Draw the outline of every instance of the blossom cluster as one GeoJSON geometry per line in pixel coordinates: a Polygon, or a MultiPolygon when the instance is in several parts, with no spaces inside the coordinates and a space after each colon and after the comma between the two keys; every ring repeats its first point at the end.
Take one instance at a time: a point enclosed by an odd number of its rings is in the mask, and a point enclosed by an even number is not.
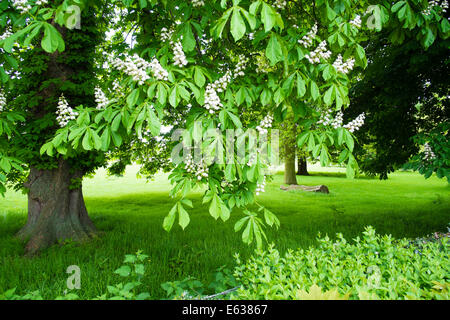
{"type": "Polygon", "coordinates": [[[132,77],[134,81],[138,82],[139,85],[141,85],[147,80],[151,78],[147,73],[147,69],[151,69],[154,76],[159,80],[168,80],[168,72],[160,65],[159,61],[155,57],[150,64],[136,54],[131,57],[126,56],[124,60],[117,58],[112,61],[112,66],[117,69],[132,77]]]}
{"type": "Polygon", "coordinates": [[[29,4],[28,0],[13,0],[13,5],[17,10],[21,12],[21,14],[25,14],[29,12],[32,8],[33,7],[29,4]]]}
{"type": "Polygon", "coordinates": [[[263,135],[268,133],[268,129],[272,128],[273,118],[271,115],[267,115],[256,128],[256,129],[260,135],[263,135]]]}
{"type": "Polygon", "coordinates": [[[365,120],[365,113],[360,114],[358,117],[349,123],[345,125],[343,125],[343,115],[342,111],[339,111],[334,118],[332,117],[330,112],[323,114],[317,124],[321,124],[325,126],[331,126],[335,129],[341,128],[342,127],[349,130],[352,133],[359,130],[364,124],[365,120]]]}
{"type": "Polygon", "coordinates": [[[126,56],[124,61],[118,58],[112,61],[112,66],[117,69],[132,77],[134,81],[138,82],[140,86],[147,80],[151,77],[148,75],[146,70],[150,67],[149,63],[142,59],[136,54],[132,57],[126,56]]]}
{"type": "Polygon", "coordinates": [[[257,184],[256,194],[257,196],[261,193],[264,193],[265,191],[266,181],[266,177],[265,175],[262,182],[257,184]]]}
{"type": "MultiPolygon", "coordinates": [[[[28,0],[13,0],[13,7],[17,9],[22,14],[27,14],[30,10],[31,12],[32,7],[28,0]]],[[[47,4],[48,2],[48,0],[37,0],[35,3],[36,6],[42,6],[47,4]]]]}
{"type": "Polygon", "coordinates": [[[185,167],[187,172],[195,175],[196,177],[199,181],[203,179],[204,178],[208,178],[208,168],[204,165],[203,161],[200,161],[200,163],[196,163],[190,154],[185,158],[185,167]]]}
{"type": "Polygon", "coordinates": [[[205,101],[204,106],[208,111],[210,114],[214,114],[216,111],[220,110],[223,106],[215,88],[214,89],[214,84],[208,84],[206,88],[205,95],[205,101]]]}
{"type": "Polygon", "coordinates": [[[314,40],[316,36],[318,31],[318,27],[317,22],[308,33],[301,39],[298,42],[306,48],[310,47],[313,43],[313,39],[314,40]]]}
{"type": "Polygon", "coordinates": [[[234,72],[232,72],[229,70],[219,79],[214,82],[207,85],[205,93],[205,99],[204,106],[210,114],[214,114],[216,111],[220,110],[223,106],[219,97],[217,93],[224,92],[234,76],[234,78],[245,75],[244,71],[247,66],[248,60],[244,55],[239,55],[239,61],[235,67],[234,72]]]}
{"type": "Polygon", "coordinates": [[[236,77],[241,76],[245,76],[244,70],[246,69],[249,59],[244,56],[245,55],[240,55],[239,58],[239,60],[234,70],[234,76],[236,77]]]}
{"type": "Polygon", "coordinates": [[[224,76],[217,80],[213,83],[207,85],[205,93],[205,99],[204,106],[210,114],[214,114],[216,111],[220,110],[223,106],[221,102],[219,95],[218,97],[218,92],[222,92],[226,90],[231,80],[232,75],[230,71],[227,71],[224,76]]]}
{"type": "Polygon", "coordinates": [[[78,115],[78,113],[73,110],[69,105],[63,94],[62,94],[59,99],[57,111],[57,120],[60,127],[65,127],[71,120],[75,120],[78,115]]]}
{"type": "Polygon", "coordinates": [[[287,5],[287,1],[283,0],[275,0],[273,4],[276,8],[283,10],[287,5]]]}
{"type": "Polygon", "coordinates": [[[174,45],[173,43],[174,61],[174,65],[181,67],[182,67],[188,64],[188,62],[184,52],[183,49],[181,41],[177,41],[174,45]]]}
{"type": "Polygon", "coordinates": [[[95,100],[97,104],[97,110],[101,110],[105,108],[110,102],[107,98],[104,92],[98,87],[96,87],[95,90],[95,100]]]}
{"type": "Polygon", "coordinates": [[[205,5],[205,2],[202,0],[191,0],[193,6],[196,7],[200,7],[205,5]]]}
{"type": "Polygon", "coordinates": [[[435,159],[436,157],[432,149],[428,143],[425,143],[424,148],[424,153],[425,157],[424,158],[426,161],[430,161],[435,159]]]}
{"type": "Polygon", "coordinates": [[[362,113],[355,119],[343,127],[349,130],[352,133],[359,130],[364,124],[365,120],[365,113],[362,113]]]}
{"type": "Polygon", "coordinates": [[[168,78],[169,74],[168,74],[167,70],[164,69],[156,58],[155,58],[151,61],[150,66],[152,73],[157,80],[166,80],[167,82],[168,78]]]}
{"type": "Polygon", "coordinates": [[[164,27],[161,29],[161,33],[160,37],[161,41],[165,42],[168,41],[172,41],[172,37],[175,30],[173,27],[169,29],[168,29],[164,27]]]}
{"type": "Polygon", "coordinates": [[[338,55],[337,59],[336,60],[333,65],[334,68],[339,72],[346,74],[352,70],[353,70],[355,63],[355,59],[351,58],[344,62],[343,63],[343,59],[341,55],[338,55]]]}
{"type": "Polygon", "coordinates": [[[2,89],[0,89],[0,112],[2,112],[6,107],[6,98],[2,89]]]}
{"type": "Polygon", "coordinates": [[[359,29],[360,27],[361,29],[362,21],[360,15],[356,15],[356,16],[352,21],[351,19],[350,24],[354,26],[359,29]]]}
{"type": "MultiPolygon", "coordinates": [[[[188,62],[185,54],[183,50],[183,47],[181,41],[176,41],[175,43],[172,39],[173,35],[175,31],[175,27],[172,26],[170,29],[165,28],[165,27],[161,29],[161,36],[160,34],[161,41],[165,42],[169,42],[169,44],[173,47],[174,61],[174,65],[181,67],[182,67],[188,64],[188,62]]],[[[175,23],[177,24],[180,22],[178,21],[175,23]]]]}
{"type": "Polygon", "coordinates": [[[330,112],[329,112],[322,114],[320,119],[317,124],[321,124],[325,126],[331,126],[335,129],[342,127],[343,123],[343,113],[340,111],[339,111],[336,116],[337,117],[333,118],[330,112]]]}
{"type": "Polygon", "coordinates": [[[428,7],[422,11],[423,14],[428,16],[431,15],[432,10],[434,7],[438,7],[442,9],[442,13],[446,13],[446,12],[449,7],[448,1],[446,0],[441,1],[435,0],[430,0],[429,3],[428,7]]]}
{"type": "Polygon", "coordinates": [[[13,33],[9,30],[7,30],[9,29],[5,30],[3,34],[1,35],[0,36],[0,41],[4,40],[10,37],[13,33]]]}
{"type": "Polygon", "coordinates": [[[255,55],[256,72],[259,73],[268,73],[270,68],[270,66],[269,62],[265,56],[263,55],[255,55]]]}
{"type": "Polygon", "coordinates": [[[323,40],[315,50],[306,55],[305,56],[308,61],[312,64],[315,64],[320,63],[320,59],[322,58],[326,60],[330,58],[332,53],[327,48],[327,40],[323,40]]]}

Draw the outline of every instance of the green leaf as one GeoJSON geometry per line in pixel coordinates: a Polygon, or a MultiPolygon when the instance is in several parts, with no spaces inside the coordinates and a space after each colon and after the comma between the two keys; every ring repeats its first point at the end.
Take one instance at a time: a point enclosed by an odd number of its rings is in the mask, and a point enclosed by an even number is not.
{"type": "Polygon", "coordinates": [[[158,102],[162,105],[164,105],[166,103],[167,95],[167,91],[163,83],[158,83],[157,88],[157,92],[156,96],[158,100],[158,102]]]}
{"type": "Polygon", "coordinates": [[[262,3],[261,18],[261,19],[264,25],[265,31],[266,33],[270,31],[272,29],[276,22],[276,17],[271,6],[264,2],[262,3]]]}
{"type": "Polygon", "coordinates": [[[279,220],[273,213],[266,209],[264,209],[264,217],[267,224],[268,225],[272,227],[274,224],[277,228],[280,226],[280,222],[279,220]]]}
{"type": "Polygon", "coordinates": [[[127,103],[128,107],[134,107],[136,104],[139,98],[140,90],[137,88],[136,88],[128,95],[127,99],[127,103]]]}
{"type": "Polygon", "coordinates": [[[151,108],[152,107],[148,107],[148,117],[147,119],[150,130],[153,136],[157,136],[160,134],[161,128],[161,124],[159,119],[155,113],[151,108]]]}
{"type": "Polygon", "coordinates": [[[178,203],[179,222],[179,224],[182,228],[183,230],[188,226],[190,222],[190,218],[188,213],[187,212],[181,204],[182,203],[178,203]]]}
{"type": "Polygon", "coordinates": [[[236,42],[241,39],[244,35],[246,31],[246,28],[244,20],[240,12],[239,8],[234,8],[233,13],[231,20],[231,34],[232,34],[235,41],[236,42]]]}
{"type": "Polygon", "coordinates": [[[182,39],[182,43],[183,49],[187,52],[188,52],[192,51],[195,47],[196,43],[194,35],[192,31],[191,25],[190,23],[186,23],[184,26],[182,34],[183,35],[182,39]]]}
{"type": "Polygon", "coordinates": [[[128,266],[121,266],[119,269],[115,270],[114,274],[118,274],[123,277],[127,277],[129,276],[131,272],[131,268],[128,266]]]}
{"type": "Polygon", "coordinates": [[[270,61],[272,66],[273,66],[280,61],[284,59],[281,45],[280,44],[275,33],[272,33],[266,49],[266,56],[269,60],[270,61]]]}
{"type": "Polygon", "coordinates": [[[202,87],[205,85],[206,80],[205,76],[204,76],[202,71],[199,67],[195,67],[194,76],[194,80],[197,86],[202,87]]]}
{"type": "Polygon", "coordinates": [[[317,82],[311,81],[310,84],[310,88],[311,96],[315,102],[318,98],[319,98],[320,94],[319,88],[316,83],[317,82]]]}
{"type": "Polygon", "coordinates": [[[299,98],[303,97],[306,93],[306,86],[305,82],[299,73],[297,76],[297,94],[298,98],[299,98]]]}
{"type": "Polygon", "coordinates": [[[163,224],[163,228],[168,232],[170,231],[173,226],[175,219],[178,206],[178,204],[175,204],[172,208],[168,215],[165,218],[163,224]]]}
{"type": "Polygon", "coordinates": [[[48,23],[44,23],[44,36],[42,40],[41,41],[41,45],[44,50],[49,53],[53,53],[57,50],[61,52],[64,51],[65,47],[64,42],[62,37],[55,27],[48,23]]]}

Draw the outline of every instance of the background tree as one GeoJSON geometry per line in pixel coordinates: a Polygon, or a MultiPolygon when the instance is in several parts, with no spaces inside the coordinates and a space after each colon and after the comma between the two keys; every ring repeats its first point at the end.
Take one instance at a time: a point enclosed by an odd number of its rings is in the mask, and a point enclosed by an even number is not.
{"type": "Polygon", "coordinates": [[[441,108],[435,107],[433,103],[435,93],[446,98],[449,93],[449,58],[448,54],[449,40],[436,41],[431,47],[426,50],[413,38],[400,45],[387,45],[386,32],[371,39],[366,49],[369,61],[369,66],[362,76],[362,80],[357,82],[352,88],[350,95],[351,99],[351,106],[346,113],[346,117],[352,117],[363,112],[367,113],[367,120],[365,126],[357,133],[358,143],[355,152],[363,171],[372,175],[379,175],[381,179],[387,179],[388,174],[402,167],[412,156],[417,154],[421,145],[414,141],[413,137],[422,132],[428,132],[438,125],[449,121],[450,110],[448,106],[448,98],[442,101],[441,108]]]}

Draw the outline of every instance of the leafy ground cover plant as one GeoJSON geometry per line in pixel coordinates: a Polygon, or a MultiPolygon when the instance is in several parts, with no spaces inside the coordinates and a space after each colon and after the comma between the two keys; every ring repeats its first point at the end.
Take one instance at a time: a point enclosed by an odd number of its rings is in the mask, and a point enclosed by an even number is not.
{"type": "Polygon", "coordinates": [[[272,245],[265,251],[260,250],[246,262],[241,262],[237,256],[238,265],[234,273],[241,286],[231,299],[300,299],[308,294],[323,299],[327,293],[333,292],[334,297],[346,297],[353,299],[450,299],[448,294],[450,271],[448,237],[443,237],[436,241],[422,241],[419,248],[416,242],[405,239],[396,240],[389,236],[378,236],[372,227],[367,227],[361,238],[357,237],[353,243],[348,241],[339,233],[336,241],[332,241],[328,236],[318,239],[320,246],[307,249],[289,250],[283,257],[272,245]],[[321,293],[318,288],[326,292],[321,293]]]}

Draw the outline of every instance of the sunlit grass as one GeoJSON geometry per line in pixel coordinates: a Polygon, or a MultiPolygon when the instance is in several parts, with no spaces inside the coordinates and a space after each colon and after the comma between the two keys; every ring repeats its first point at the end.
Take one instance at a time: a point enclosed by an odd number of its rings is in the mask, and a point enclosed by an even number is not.
{"type": "MultiPolygon", "coordinates": [[[[174,202],[168,195],[170,187],[165,174],[148,183],[135,177],[136,168],[131,167],[124,177],[107,177],[102,169],[94,178],[85,180],[84,191],[89,212],[98,229],[105,233],[98,239],[82,245],[70,244],[62,247],[55,246],[33,259],[23,258],[23,244],[13,237],[26,220],[26,196],[9,191],[4,199],[0,199],[0,291],[15,287],[19,293],[38,290],[47,298],[52,298],[62,293],[66,288],[66,268],[71,265],[79,265],[82,271],[82,289],[77,293],[83,298],[92,298],[106,291],[107,284],[118,282],[119,277],[112,272],[120,266],[124,255],[142,249],[151,257],[144,285],[154,298],[165,298],[161,283],[193,276],[206,283],[210,281],[213,272],[222,265],[233,266],[233,254],[238,251],[244,258],[254,250],[241,243],[240,234],[233,233],[233,225],[242,214],[235,211],[233,218],[227,223],[216,221],[208,215],[207,207],[201,206],[201,191],[190,195],[196,207],[190,211],[192,222],[184,232],[177,226],[168,234],[162,228],[162,221],[174,202]]],[[[282,225],[280,230],[267,230],[268,238],[282,251],[288,248],[306,247],[314,244],[318,233],[333,235],[340,232],[348,239],[356,237],[368,225],[374,226],[379,234],[391,234],[396,237],[414,237],[426,235],[434,231],[445,231],[450,219],[450,188],[446,181],[433,178],[426,180],[418,174],[403,172],[394,173],[387,182],[374,179],[347,180],[337,169],[321,169],[321,173],[314,173],[309,177],[298,177],[301,184],[311,185],[326,184],[332,192],[328,195],[299,192],[286,192],[279,189],[283,179],[282,175],[276,175],[273,182],[267,184],[266,191],[258,200],[279,216],[282,225]]]]}

